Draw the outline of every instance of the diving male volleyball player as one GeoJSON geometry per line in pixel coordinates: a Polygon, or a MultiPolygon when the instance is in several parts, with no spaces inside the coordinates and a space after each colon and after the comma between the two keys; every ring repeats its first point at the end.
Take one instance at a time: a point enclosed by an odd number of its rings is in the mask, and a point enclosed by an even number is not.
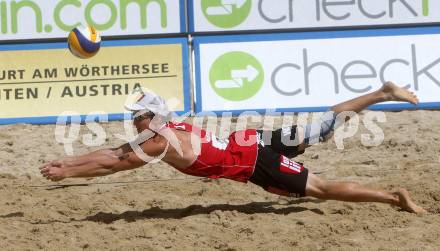
{"type": "MultiPolygon", "coordinates": [[[[325,141],[330,137],[337,126],[337,115],[347,111],[359,112],[371,105],[381,102],[392,101],[402,101],[417,104],[419,99],[412,93],[389,82],[376,91],[335,106],[319,120],[303,127],[294,126],[270,132],[272,136],[270,140],[260,136],[269,132],[260,130],[248,129],[232,133],[227,141],[220,141],[212,134],[189,124],[169,122],[167,114],[163,113],[165,105],[161,98],[147,92],[134,104],[126,108],[134,112],[134,123],[139,133],[146,131],[153,131],[153,136],[139,144],[143,152],[149,156],[158,156],[163,154],[162,160],[178,170],[189,175],[213,178],[225,178],[242,182],[251,182],[272,193],[289,196],[309,196],[326,200],[337,200],[351,202],[376,202],[392,204],[412,213],[421,213],[426,211],[412,201],[407,190],[403,189],[391,192],[365,187],[353,182],[345,182],[327,181],[314,175],[300,163],[295,162],[290,159],[302,153],[315,140],[325,141]],[[294,146],[287,146],[283,143],[296,138],[301,144],[294,146]],[[175,136],[179,146],[170,141],[169,132],[175,136]]],[[[41,174],[49,180],[58,181],[68,178],[93,177],[107,175],[144,166],[146,162],[140,158],[128,143],[117,148],[100,150],[81,156],[64,158],[53,161],[41,167],[41,174]]]]}

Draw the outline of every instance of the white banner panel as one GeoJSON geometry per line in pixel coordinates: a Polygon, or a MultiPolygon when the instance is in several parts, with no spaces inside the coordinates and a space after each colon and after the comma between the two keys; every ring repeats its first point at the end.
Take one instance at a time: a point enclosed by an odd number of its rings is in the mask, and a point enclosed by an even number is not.
{"type": "Polygon", "coordinates": [[[440,1],[436,0],[293,0],[190,0],[190,11],[194,12],[190,15],[191,31],[200,32],[251,30],[293,29],[304,28],[332,27],[351,26],[411,24],[434,23],[440,22],[440,1]]]}
{"type": "Polygon", "coordinates": [[[42,39],[49,38],[65,38],[70,30],[79,25],[84,25],[88,24],[95,27],[100,31],[102,36],[112,36],[173,33],[181,33],[186,32],[185,0],[52,0],[48,1],[28,0],[4,0],[0,2],[0,40],[42,39]]]}
{"type": "MultiPolygon", "coordinates": [[[[422,103],[418,107],[440,107],[440,26],[429,28],[415,28],[359,31],[319,32],[215,37],[195,37],[197,112],[234,110],[232,111],[275,109],[282,111],[322,111],[335,104],[372,91],[380,87],[383,82],[390,80],[407,87],[418,95],[422,103]]],[[[409,104],[389,103],[374,107],[378,109],[396,109],[411,108],[409,104]]]]}

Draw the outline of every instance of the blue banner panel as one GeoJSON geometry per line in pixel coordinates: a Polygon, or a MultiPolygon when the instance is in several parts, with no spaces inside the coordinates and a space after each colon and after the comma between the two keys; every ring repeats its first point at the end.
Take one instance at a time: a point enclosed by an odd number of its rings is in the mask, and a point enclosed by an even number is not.
{"type": "Polygon", "coordinates": [[[80,59],[71,54],[64,43],[0,45],[0,124],[25,123],[42,124],[55,123],[58,116],[69,116],[82,115],[84,120],[88,114],[90,119],[101,115],[107,116],[109,120],[124,119],[124,104],[128,102],[143,89],[149,90],[161,96],[173,106],[169,108],[177,113],[187,113],[191,111],[189,53],[187,38],[167,38],[158,39],[104,41],[98,55],[86,60],[80,59]]]}
{"type": "Polygon", "coordinates": [[[204,36],[194,38],[195,55],[196,97],[196,112],[215,112],[232,111],[236,114],[245,111],[317,112],[326,110],[333,105],[376,90],[386,81],[391,81],[414,92],[419,96],[421,102],[417,107],[407,103],[385,103],[371,107],[371,109],[386,110],[433,108],[440,108],[440,51],[438,47],[440,43],[440,27],[423,28],[380,29],[326,32],[311,32],[276,34],[229,36],[204,36]]]}

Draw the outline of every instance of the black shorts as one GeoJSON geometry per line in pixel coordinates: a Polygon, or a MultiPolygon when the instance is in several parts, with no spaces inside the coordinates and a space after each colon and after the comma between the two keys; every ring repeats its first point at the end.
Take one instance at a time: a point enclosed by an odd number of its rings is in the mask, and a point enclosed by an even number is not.
{"type": "MultiPolygon", "coordinates": [[[[258,155],[254,172],[249,181],[261,187],[267,191],[276,194],[286,196],[301,197],[305,196],[305,192],[308,175],[308,169],[304,167],[302,163],[295,162],[289,159],[305,152],[303,151],[299,151],[297,146],[287,146],[281,142],[284,142],[281,137],[288,137],[292,140],[294,140],[296,130],[296,126],[289,129],[291,132],[290,134],[284,130],[280,129],[272,132],[272,139],[270,140],[263,138],[258,147],[258,155]]],[[[262,131],[257,131],[260,137],[264,132],[262,131]]]]}

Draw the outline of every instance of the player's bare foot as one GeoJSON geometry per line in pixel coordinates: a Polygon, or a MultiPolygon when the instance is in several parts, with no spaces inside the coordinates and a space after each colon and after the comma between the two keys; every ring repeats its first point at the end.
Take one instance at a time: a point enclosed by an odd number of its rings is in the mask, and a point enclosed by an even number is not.
{"type": "Polygon", "coordinates": [[[419,102],[418,98],[414,93],[407,90],[398,86],[391,82],[386,82],[388,83],[385,83],[381,89],[381,90],[385,95],[385,99],[388,101],[399,101],[413,103],[411,104],[417,105],[419,102]]]}
{"type": "Polygon", "coordinates": [[[415,204],[411,199],[409,193],[406,189],[400,188],[397,192],[393,193],[395,194],[399,197],[399,201],[398,206],[405,210],[409,212],[418,214],[427,213],[427,211],[421,207],[415,204]]]}

